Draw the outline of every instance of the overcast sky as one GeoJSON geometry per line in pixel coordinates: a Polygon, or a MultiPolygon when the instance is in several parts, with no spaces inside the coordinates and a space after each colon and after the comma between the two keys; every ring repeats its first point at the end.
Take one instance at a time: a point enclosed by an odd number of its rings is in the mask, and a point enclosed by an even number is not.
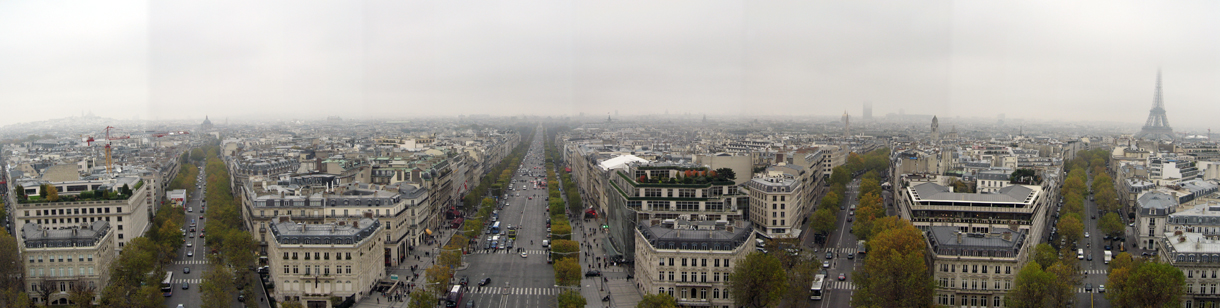
{"type": "Polygon", "coordinates": [[[1152,104],[1157,69],[1162,69],[1169,122],[1176,128],[1207,128],[1220,107],[1220,1],[654,1],[513,1],[0,1],[0,125],[63,117],[91,111],[99,116],[148,119],[240,118],[401,117],[471,114],[518,115],[608,114],[683,113],[718,115],[860,115],[863,102],[872,102],[876,116],[899,112],[968,117],[997,117],[1143,123],[1152,104]]]}

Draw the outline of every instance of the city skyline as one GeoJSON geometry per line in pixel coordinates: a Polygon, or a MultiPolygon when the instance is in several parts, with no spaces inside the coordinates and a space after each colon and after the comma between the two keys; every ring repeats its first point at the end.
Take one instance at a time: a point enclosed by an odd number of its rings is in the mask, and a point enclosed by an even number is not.
{"type": "Polygon", "coordinates": [[[644,2],[580,3],[544,2],[460,4],[441,2],[206,3],[200,4],[134,2],[114,4],[78,3],[72,11],[41,2],[0,3],[0,51],[0,97],[10,109],[0,126],[88,113],[105,117],[143,120],[289,118],[404,118],[487,114],[496,115],[585,116],[664,114],[765,117],[861,115],[862,105],[870,102],[875,119],[893,113],[937,115],[941,118],[994,118],[1129,123],[1138,129],[1153,102],[1157,69],[1164,71],[1164,101],[1169,121],[1181,132],[1206,130],[1218,95],[1211,86],[1220,82],[1220,64],[1215,60],[1216,2],[1171,3],[1101,2],[1051,3],[994,2],[984,3],[936,2],[914,5],[863,3],[644,2]]]}

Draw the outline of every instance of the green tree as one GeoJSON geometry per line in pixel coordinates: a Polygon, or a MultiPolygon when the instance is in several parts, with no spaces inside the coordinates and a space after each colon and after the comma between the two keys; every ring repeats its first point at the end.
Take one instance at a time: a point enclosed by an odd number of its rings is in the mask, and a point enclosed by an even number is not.
{"type": "MultiPolygon", "coordinates": [[[[409,300],[408,307],[413,308],[429,308],[436,307],[438,302],[438,298],[433,292],[429,292],[424,290],[413,292],[409,295],[409,300]]],[[[286,306],[280,308],[286,308],[286,306]]],[[[304,308],[299,306],[297,307],[304,308]]]]}
{"type": "Polygon", "coordinates": [[[222,308],[229,307],[233,299],[233,295],[236,291],[233,283],[234,275],[227,267],[221,266],[213,266],[205,272],[203,281],[199,286],[203,298],[209,299],[203,302],[203,307],[214,308],[222,308]]]}
{"type": "Polygon", "coordinates": [[[1048,288],[1053,284],[1055,279],[1054,275],[1043,271],[1040,265],[1036,262],[1029,262],[1017,273],[1013,287],[1007,294],[1005,298],[1008,307],[1019,308],[1038,308],[1045,307],[1047,302],[1048,288]]]}
{"type": "Polygon", "coordinates": [[[581,268],[576,256],[561,257],[554,263],[554,267],[556,278],[556,284],[563,286],[574,286],[579,285],[581,277],[581,268]]]}
{"type": "Polygon", "coordinates": [[[1059,259],[1057,251],[1048,243],[1039,243],[1035,248],[1034,262],[1035,260],[1039,265],[1049,267],[1053,265],[1059,259]]]}
{"type": "Polygon", "coordinates": [[[1180,270],[1169,264],[1152,260],[1148,261],[1138,262],[1129,273],[1122,289],[1118,291],[1119,302],[1136,307],[1175,307],[1180,306],[1180,299],[1184,292],[1185,276],[1180,270]]]}
{"type": "MultiPolygon", "coordinates": [[[[15,237],[11,235],[4,229],[0,227],[0,264],[9,264],[13,266],[0,266],[0,290],[14,289],[20,291],[25,289],[25,284],[22,279],[24,271],[23,267],[24,263],[19,252],[20,248],[15,237]]],[[[0,207],[4,207],[1,203],[0,207]]]]}
{"type": "Polygon", "coordinates": [[[1098,227],[1101,231],[1107,235],[1114,236],[1121,235],[1124,230],[1124,226],[1119,215],[1113,212],[1104,214],[1098,223],[1098,227]]]}
{"type": "Polygon", "coordinates": [[[92,307],[96,292],[95,288],[89,287],[86,281],[82,280],[78,280],[73,284],[69,291],[69,295],[68,299],[72,303],[74,307],[83,308],[87,308],[92,307]]]}
{"type": "Polygon", "coordinates": [[[1055,263],[1044,272],[1054,276],[1051,284],[1046,286],[1047,299],[1053,303],[1055,307],[1064,307],[1075,295],[1075,290],[1082,282],[1083,278],[1080,274],[1078,263],[1075,258],[1063,258],[1066,260],[1055,263]]]}
{"type": "Polygon", "coordinates": [[[1063,237],[1068,245],[1075,245],[1076,242],[1083,237],[1083,224],[1076,213],[1068,213],[1063,216],[1058,223],[1058,231],[1061,237],[1063,237]]]}
{"type": "Polygon", "coordinates": [[[558,307],[563,308],[578,308],[585,307],[587,304],[586,299],[578,292],[570,290],[565,290],[559,294],[558,299],[558,307]]]}
{"type": "Polygon", "coordinates": [[[770,307],[778,303],[787,288],[786,273],[779,260],[772,256],[758,252],[752,252],[736,264],[729,278],[729,288],[733,291],[735,305],[758,308],[770,307]]]}
{"type": "Polygon", "coordinates": [[[1125,252],[1115,255],[1109,265],[1106,285],[1109,286],[1110,292],[1106,293],[1106,297],[1117,307],[1126,307],[1131,305],[1127,301],[1130,297],[1122,294],[1128,290],[1128,284],[1131,273],[1140,261],[1125,252]]]}
{"type": "Polygon", "coordinates": [[[820,234],[828,234],[835,230],[837,218],[832,210],[826,208],[822,208],[815,211],[811,216],[811,226],[814,231],[820,234]]]}
{"type": "Polygon", "coordinates": [[[874,235],[869,242],[869,257],[865,259],[864,266],[853,274],[858,291],[854,293],[851,300],[852,306],[859,307],[927,307],[932,304],[935,285],[924,260],[926,244],[922,233],[907,221],[894,217],[886,217],[875,221],[874,235]]]}
{"type": "Polygon", "coordinates": [[[718,177],[722,177],[727,180],[732,181],[736,179],[735,171],[729,168],[720,168],[715,170],[715,172],[718,177]]]}
{"type": "Polygon", "coordinates": [[[637,304],[636,308],[676,308],[676,300],[667,293],[658,293],[654,294],[645,294],[641,300],[637,304]]]}

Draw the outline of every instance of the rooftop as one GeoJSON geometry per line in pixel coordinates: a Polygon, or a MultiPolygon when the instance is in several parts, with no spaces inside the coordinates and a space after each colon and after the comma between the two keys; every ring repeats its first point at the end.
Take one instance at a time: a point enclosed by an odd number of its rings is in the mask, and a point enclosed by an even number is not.
{"type": "Polygon", "coordinates": [[[993,228],[991,233],[964,233],[959,231],[957,227],[947,226],[931,226],[926,233],[929,242],[936,254],[943,255],[993,257],[1015,257],[1019,252],[1026,236],[1024,229],[1016,232],[1006,228],[993,228]]]}
{"type": "Polygon", "coordinates": [[[951,192],[950,188],[937,184],[928,182],[912,186],[908,189],[912,195],[916,202],[940,201],[945,202],[982,203],[996,203],[1031,204],[1042,188],[1035,186],[1015,185],[1009,186],[999,189],[996,193],[984,194],[951,192]]]}
{"type": "Polygon", "coordinates": [[[287,244],[355,244],[374,234],[381,226],[378,221],[370,218],[363,218],[350,223],[343,221],[325,224],[303,224],[285,220],[271,225],[271,230],[277,242],[282,245],[287,244]]]}
{"type": "Polygon", "coordinates": [[[27,248],[78,247],[82,247],[93,246],[106,236],[110,228],[108,222],[102,220],[98,220],[92,223],[83,224],[77,227],[54,229],[49,229],[38,224],[34,223],[26,223],[22,229],[22,237],[27,248]]]}
{"type": "Polygon", "coordinates": [[[722,220],[718,221],[696,221],[668,219],[663,221],[654,221],[655,225],[649,225],[649,222],[642,222],[637,229],[648,242],[657,249],[717,250],[734,250],[748,240],[752,232],[749,222],[739,220],[734,223],[722,220]]]}

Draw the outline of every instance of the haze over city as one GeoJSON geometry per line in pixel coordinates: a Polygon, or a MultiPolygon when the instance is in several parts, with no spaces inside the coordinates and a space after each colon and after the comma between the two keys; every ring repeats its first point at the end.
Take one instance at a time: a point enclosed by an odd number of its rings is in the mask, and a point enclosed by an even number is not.
{"type": "Polygon", "coordinates": [[[864,102],[872,103],[875,116],[899,112],[957,117],[1130,123],[1133,133],[1146,118],[1152,103],[1157,70],[1163,71],[1165,103],[1170,124],[1181,130],[1205,130],[1217,110],[1219,3],[1210,1],[1162,2],[1116,1],[1037,2],[1011,1],[928,1],[901,3],[818,1],[751,2],[747,1],[509,1],[453,2],[447,1],[197,2],[123,1],[117,2],[7,1],[0,5],[0,99],[9,111],[0,116],[0,126],[88,113],[120,119],[162,120],[237,119],[408,118],[471,114],[563,116],[588,115],[694,114],[714,116],[838,116],[845,112],[858,115],[864,102]]]}

